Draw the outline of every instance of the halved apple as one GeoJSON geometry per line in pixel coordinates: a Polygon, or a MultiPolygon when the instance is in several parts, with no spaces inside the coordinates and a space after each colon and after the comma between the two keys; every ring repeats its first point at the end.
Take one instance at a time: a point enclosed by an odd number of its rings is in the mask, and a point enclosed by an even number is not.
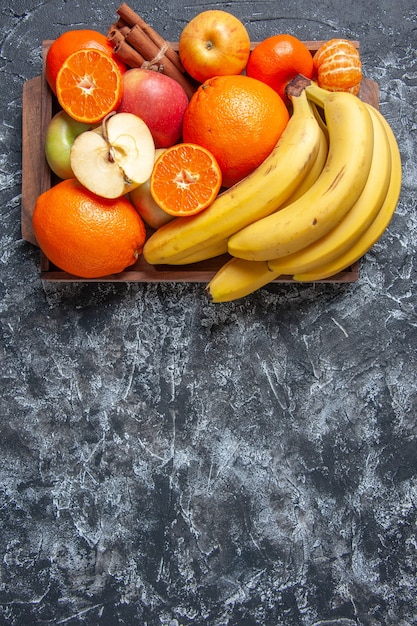
{"type": "Polygon", "coordinates": [[[106,198],[116,198],[126,194],[146,181],[151,175],[154,163],[155,147],[151,132],[143,120],[134,114],[128,113],[116,113],[104,119],[100,127],[91,131],[82,132],[75,140],[71,149],[71,167],[78,181],[92,192],[106,198]]]}

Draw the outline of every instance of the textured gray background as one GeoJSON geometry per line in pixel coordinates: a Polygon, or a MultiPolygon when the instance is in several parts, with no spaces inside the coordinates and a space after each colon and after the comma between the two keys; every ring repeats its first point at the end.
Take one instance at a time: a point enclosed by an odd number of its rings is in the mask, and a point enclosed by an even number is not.
{"type": "Polygon", "coordinates": [[[365,74],[381,85],[381,108],[398,138],[403,160],[403,191],[391,226],[362,262],[359,282],[346,285],[280,285],[267,288],[239,302],[215,306],[207,301],[202,285],[108,284],[42,284],[39,278],[39,253],[20,237],[22,88],[25,81],[41,73],[41,42],[73,27],[93,27],[106,33],[120,3],[79,0],[14,0],[1,7],[0,34],[1,284],[0,625],[29,625],[227,626],[408,626],[417,623],[416,292],[416,138],[417,74],[416,0],[342,1],[235,2],[198,5],[172,1],[129,3],[168,40],[176,40],[186,21],[205,8],[225,8],[244,20],[253,41],[278,32],[289,32],[305,40],[341,36],[360,40],[365,74]]]}

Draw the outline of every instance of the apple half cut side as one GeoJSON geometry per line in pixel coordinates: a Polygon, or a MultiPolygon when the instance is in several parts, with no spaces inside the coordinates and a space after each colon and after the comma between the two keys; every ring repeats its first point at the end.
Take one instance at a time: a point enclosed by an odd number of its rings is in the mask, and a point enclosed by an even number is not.
{"type": "Polygon", "coordinates": [[[148,127],[142,119],[132,113],[114,113],[103,120],[102,124],[99,128],[81,133],[75,140],[71,149],[71,167],[75,176],[81,184],[94,193],[105,198],[113,199],[126,194],[146,181],[151,175],[154,163],[155,147],[152,135],[148,127]]]}

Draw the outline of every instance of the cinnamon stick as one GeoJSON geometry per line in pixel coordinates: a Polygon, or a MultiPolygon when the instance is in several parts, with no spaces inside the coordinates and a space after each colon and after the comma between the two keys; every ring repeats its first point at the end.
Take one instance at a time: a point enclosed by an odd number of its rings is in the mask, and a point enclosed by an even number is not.
{"type": "MultiPolygon", "coordinates": [[[[132,9],[125,3],[122,3],[118,9],[117,12],[123,22],[132,27],[138,25],[159,50],[167,43],[159,34],[132,9]]],[[[184,73],[184,69],[177,53],[169,46],[164,54],[176,67],[180,72],[184,73]]]]}
{"type": "Polygon", "coordinates": [[[115,28],[124,36],[128,33],[131,27],[124,23],[123,20],[119,19],[116,24],[112,25],[115,28]]]}
{"type": "Polygon", "coordinates": [[[147,69],[160,71],[175,80],[182,86],[188,97],[190,99],[197,88],[192,83],[166,56],[166,50],[169,44],[165,41],[161,49],[150,39],[137,23],[131,28],[122,26],[120,29],[114,23],[109,30],[107,36],[109,41],[113,46],[116,53],[131,67],[143,67],[147,69]]]}
{"type": "Polygon", "coordinates": [[[144,57],[131,46],[127,43],[124,35],[119,29],[112,27],[109,31],[107,37],[110,43],[112,44],[114,51],[120,59],[126,63],[130,67],[142,67],[145,62],[144,57]]]}
{"type": "Polygon", "coordinates": [[[147,61],[151,62],[155,59],[159,59],[158,63],[161,64],[160,68],[163,73],[176,80],[183,88],[190,99],[196,89],[190,82],[184,74],[179,71],[166,55],[165,55],[159,60],[161,48],[147,37],[147,36],[137,23],[129,32],[126,36],[126,41],[138,51],[147,61]]]}

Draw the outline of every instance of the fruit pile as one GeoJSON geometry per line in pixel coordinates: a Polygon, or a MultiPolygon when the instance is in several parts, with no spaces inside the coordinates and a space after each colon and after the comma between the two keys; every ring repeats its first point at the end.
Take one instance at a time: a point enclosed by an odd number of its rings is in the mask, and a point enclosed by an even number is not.
{"type": "Polygon", "coordinates": [[[397,143],[388,123],[380,113],[358,97],[362,76],[359,52],[348,40],[330,39],[313,55],[303,43],[290,34],[275,34],[252,47],[244,23],[226,11],[212,10],[199,13],[185,26],[179,38],[178,59],[184,73],[179,81],[161,71],[161,67],[128,66],[111,39],[93,30],[66,31],[52,43],[47,55],[45,69],[47,81],[61,108],[49,123],[45,140],[45,153],[49,166],[61,181],[37,198],[33,218],[34,233],[43,252],[57,267],[82,278],[98,278],[115,274],[134,264],[141,253],[149,264],[182,265],[206,260],[229,252],[230,257],[205,288],[212,301],[222,302],[241,298],[284,274],[300,281],[314,281],[330,277],[354,263],[381,237],[395,211],[401,188],[401,162],[397,143]]]}

